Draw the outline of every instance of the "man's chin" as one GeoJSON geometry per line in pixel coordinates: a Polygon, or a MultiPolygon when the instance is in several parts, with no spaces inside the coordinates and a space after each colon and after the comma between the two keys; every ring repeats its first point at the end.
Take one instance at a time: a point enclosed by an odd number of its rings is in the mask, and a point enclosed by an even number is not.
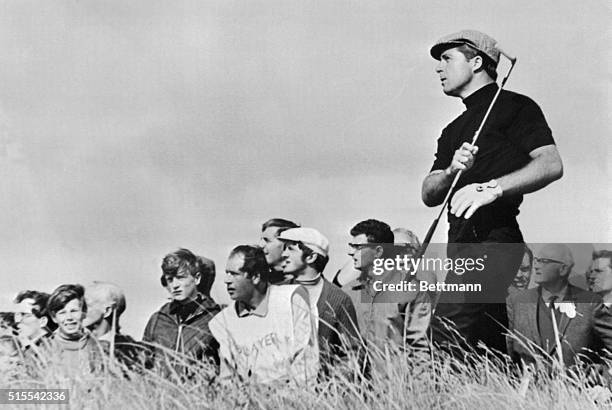
{"type": "Polygon", "coordinates": [[[289,268],[290,269],[284,269],[281,271],[283,276],[296,276],[296,271],[289,268]]]}

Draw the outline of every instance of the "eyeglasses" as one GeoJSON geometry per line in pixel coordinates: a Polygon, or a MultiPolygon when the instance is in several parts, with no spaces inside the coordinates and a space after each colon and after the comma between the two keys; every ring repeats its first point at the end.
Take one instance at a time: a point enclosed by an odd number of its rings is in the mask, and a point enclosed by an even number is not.
{"type": "Polygon", "coordinates": [[[348,245],[351,249],[358,250],[360,250],[369,247],[377,246],[376,244],[364,243],[348,243],[348,245]]]}
{"type": "Polygon", "coordinates": [[[542,258],[534,257],[534,259],[533,259],[535,263],[545,264],[556,263],[564,265],[566,265],[566,263],[561,261],[556,260],[547,258],[542,258]]]}

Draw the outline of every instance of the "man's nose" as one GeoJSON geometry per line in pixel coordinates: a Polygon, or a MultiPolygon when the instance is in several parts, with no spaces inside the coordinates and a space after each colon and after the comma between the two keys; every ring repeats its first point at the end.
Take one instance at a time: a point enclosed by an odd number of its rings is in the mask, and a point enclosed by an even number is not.
{"type": "Polygon", "coordinates": [[[440,60],[436,66],[435,68],[435,72],[437,73],[441,73],[443,69],[442,66],[442,60],[440,60]]]}

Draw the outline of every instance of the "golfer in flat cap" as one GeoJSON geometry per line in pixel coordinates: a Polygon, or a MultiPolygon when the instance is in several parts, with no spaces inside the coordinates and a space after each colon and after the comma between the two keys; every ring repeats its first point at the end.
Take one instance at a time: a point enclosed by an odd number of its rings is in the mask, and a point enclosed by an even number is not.
{"type": "Polygon", "coordinates": [[[461,98],[466,110],[444,128],[438,140],[434,163],[422,186],[422,200],[429,207],[441,205],[458,171],[463,172],[451,195],[449,210],[448,256],[453,258],[486,256],[484,271],[472,270],[461,275],[450,270],[445,283],[481,283],[482,291],[477,294],[455,294],[442,291],[432,324],[434,342],[444,344],[453,338],[440,323],[439,318],[451,320],[468,343],[475,347],[480,340],[493,349],[505,350],[501,326],[508,324],[504,303],[507,288],[520,265],[523,254],[523,238],[516,219],[524,194],[539,190],[562,176],[563,168],[551,131],[539,106],[531,98],[503,89],[496,101],[475,145],[470,143],[498,89],[496,69],[501,56],[495,40],[486,34],[473,30],[465,30],[440,38],[431,49],[431,56],[439,61],[435,70],[439,77],[445,95],[461,98]],[[468,247],[467,242],[484,244],[480,248],[468,247]]]}

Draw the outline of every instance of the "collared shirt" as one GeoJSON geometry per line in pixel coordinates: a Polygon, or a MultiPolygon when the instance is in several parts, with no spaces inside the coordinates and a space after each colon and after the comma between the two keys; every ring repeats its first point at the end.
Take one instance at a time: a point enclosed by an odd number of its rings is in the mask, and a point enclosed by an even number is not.
{"type": "Polygon", "coordinates": [[[564,300],[567,295],[568,289],[568,285],[565,285],[561,290],[561,291],[557,293],[553,293],[549,291],[543,287],[541,289],[541,297],[543,301],[546,305],[548,307],[550,307],[551,298],[556,297],[555,302],[560,302],[564,300]]]}
{"type": "Polygon", "coordinates": [[[245,317],[251,315],[262,317],[267,316],[268,312],[268,306],[270,291],[270,286],[268,286],[264,297],[259,304],[259,305],[253,308],[250,307],[245,303],[239,300],[236,304],[236,310],[239,317],[245,317]]]}

